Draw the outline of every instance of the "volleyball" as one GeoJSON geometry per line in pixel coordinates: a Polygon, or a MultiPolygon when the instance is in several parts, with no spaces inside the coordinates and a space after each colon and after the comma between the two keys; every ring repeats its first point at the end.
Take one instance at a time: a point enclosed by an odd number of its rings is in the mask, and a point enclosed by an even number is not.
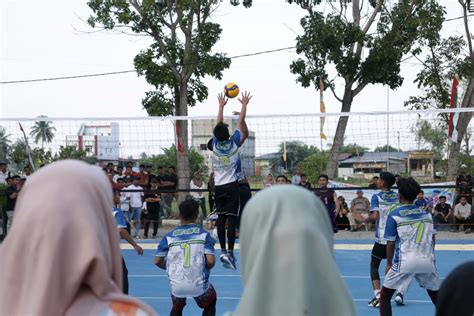
{"type": "Polygon", "coordinates": [[[224,90],[224,94],[229,98],[234,98],[238,96],[239,92],[239,87],[234,83],[229,83],[225,85],[224,90]]]}

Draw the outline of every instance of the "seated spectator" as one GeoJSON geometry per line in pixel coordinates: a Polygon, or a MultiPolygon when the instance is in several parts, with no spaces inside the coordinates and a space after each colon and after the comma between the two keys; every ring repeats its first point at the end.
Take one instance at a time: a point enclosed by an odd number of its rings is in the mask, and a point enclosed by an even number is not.
{"type": "Polygon", "coordinates": [[[275,184],[281,185],[282,184],[291,184],[291,180],[287,180],[289,179],[284,175],[278,175],[275,180],[275,184]],[[287,182],[290,181],[290,183],[287,182]]]}
{"type": "Polygon", "coordinates": [[[300,186],[301,186],[305,188],[311,190],[312,188],[312,186],[310,182],[309,182],[307,177],[306,174],[301,174],[301,179],[299,185],[300,186]]]}
{"type": "Polygon", "coordinates": [[[272,174],[268,174],[264,180],[264,187],[268,187],[273,185],[274,183],[273,175],[272,174]]]}
{"type": "Polygon", "coordinates": [[[418,193],[417,198],[414,203],[417,207],[423,208],[426,212],[430,212],[430,206],[428,200],[424,198],[424,191],[422,190],[420,190],[419,195],[418,193]]]}
{"type": "Polygon", "coordinates": [[[363,190],[357,190],[356,194],[357,196],[351,202],[350,212],[347,215],[350,225],[351,231],[356,231],[360,229],[364,224],[355,219],[360,218],[366,219],[369,217],[370,203],[367,198],[363,196],[363,190]]]}
{"type": "Polygon", "coordinates": [[[377,182],[379,178],[378,176],[374,176],[371,181],[371,182],[368,187],[370,189],[378,189],[377,184],[377,182]]]}
{"type": "Polygon", "coordinates": [[[339,204],[339,210],[338,215],[336,218],[336,223],[339,230],[350,230],[350,223],[348,217],[349,209],[347,204],[343,196],[339,196],[338,198],[339,204]]]}
{"type": "Polygon", "coordinates": [[[40,169],[28,179],[17,201],[15,223],[0,249],[1,280],[0,285],[0,303],[2,315],[116,315],[121,313],[116,310],[136,310],[132,315],[157,315],[148,305],[122,294],[122,266],[118,233],[112,213],[112,191],[109,181],[100,169],[79,161],[63,160],[40,169]],[[71,179],[74,179],[74,188],[71,188],[71,179]]]}
{"type": "Polygon", "coordinates": [[[434,208],[433,214],[433,218],[437,228],[438,230],[438,225],[441,224],[443,225],[448,223],[449,219],[449,218],[452,214],[452,210],[451,205],[446,203],[446,196],[440,196],[439,198],[439,202],[434,208]]]}
{"type": "Polygon", "coordinates": [[[474,315],[474,302],[473,298],[474,288],[474,260],[460,265],[453,270],[446,278],[442,284],[437,297],[437,301],[436,316],[470,316],[474,315]]]}
{"type": "Polygon", "coordinates": [[[310,192],[296,186],[274,186],[259,192],[248,202],[242,221],[240,242],[242,263],[241,274],[244,288],[239,305],[233,315],[241,316],[256,315],[339,315],[350,316],[356,314],[351,296],[339,273],[333,254],[333,244],[332,227],[324,205],[310,192]]]}
{"type": "Polygon", "coordinates": [[[454,213],[453,220],[454,218],[455,230],[453,226],[451,230],[452,231],[458,231],[459,229],[460,224],[463,224],[465,233],[470,233],[471,231],[472,216],[471,211],[471,206],[467,201],[466,197],[462,196],[460,199],[460,203],[456,204],[454,209],[454,213]]]}

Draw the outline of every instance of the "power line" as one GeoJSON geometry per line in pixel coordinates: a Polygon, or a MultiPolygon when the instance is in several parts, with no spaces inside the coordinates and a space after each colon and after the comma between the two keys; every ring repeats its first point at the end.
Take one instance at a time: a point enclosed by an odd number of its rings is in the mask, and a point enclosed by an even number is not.
{"type": "MultiPolygon", "coordinates": [[[[9,84],[26,83],[48,81],[64,80],[71,79],[75,79],[91,77],[105,76],[123,74],[127,73],[136,72],[136,70],[123,70],[125,71],[105,72],[103,73],[89,74],[70,76],[66,76],[45,78],[29,79],[9,81],[1,81],[0,84],[9,84]]],[[[292,49],[296,48],[296,45],[291,47],[287,47],[251,53],[233,56],[229,57],[230,59],[234,59],[254,56],[271,53],[292,49]]]]}

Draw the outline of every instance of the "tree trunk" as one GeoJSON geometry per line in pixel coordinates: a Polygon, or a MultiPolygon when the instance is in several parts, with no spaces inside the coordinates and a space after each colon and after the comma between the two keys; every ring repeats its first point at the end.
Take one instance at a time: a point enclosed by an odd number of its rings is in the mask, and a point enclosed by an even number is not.
{"type": "MultiPolygon", "coordinates": [[[[461,143],[468,126],[470,122],[472,116],[472,112],[467,112],[463,113],[460,113],[458,122],[456,128],[458,132],[457,139],[457,143],[452,143],[449,153],[448,162],[448,168],[447,181],[454,181],[457,173],[458,164],[460,153],[461,143]]],[[[471,69],[470,77],[464,98],[462,102],[462,107],[465,108],[474,107],[474,66],[471,69]]],[[[471,59],[474,65],[474,51],[471,55],[471,59]]]]}
{"type": "MultiPolygon", "coordinates": [[[[176,120],[176,131],[177,137],[176,141],[177,153],[177,167],[178,185],[178,189],[189,190],[190,174],[189,156],[188,139],[188,120],[176,120]]],[[[176,116],[187,116],[188,114],[187,101],[188,85],[187,81],[181,83],[179,90],[179,99],[177,103],[176,112],[176,116]]],[[[184,200],[185,196],[189,194],[188,192],[178,192],[177,199],[178,203],[184,200]]]]}
{"type": "MultiPolygon", "coordinates": [[[[349,117],[347,116],[341,116],[338,121],[338,123],[334,139],[328,160],[326,171],[327,174],[331,179],[336,177],[337,173],[338,163],[338,158],[340,151],[344,144],[344,137],[349,117]]],[[[351,87],[346,85],[346,89],[343,98],[342,103],[342,107],[341,112],[349,112],[352,104],[353,99],[351,87]]]]}

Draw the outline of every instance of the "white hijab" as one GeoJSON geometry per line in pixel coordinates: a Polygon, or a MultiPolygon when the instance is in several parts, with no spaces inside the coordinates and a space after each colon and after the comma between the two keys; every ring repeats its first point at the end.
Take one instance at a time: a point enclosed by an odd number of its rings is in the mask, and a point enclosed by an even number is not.
{"type": "Polygon", "coordinates": [[[244,210],[241,227],[241,269],[244,291],[237,309],[233,315],[252,316],[285,316],[292,315],[350,316],[356,314],[352,299],[338,271],[333,254],[333,231],[324,205],[311,193],[306,189],[291,185],[281,185],[262,190],[249,201],[244,210]]]}

